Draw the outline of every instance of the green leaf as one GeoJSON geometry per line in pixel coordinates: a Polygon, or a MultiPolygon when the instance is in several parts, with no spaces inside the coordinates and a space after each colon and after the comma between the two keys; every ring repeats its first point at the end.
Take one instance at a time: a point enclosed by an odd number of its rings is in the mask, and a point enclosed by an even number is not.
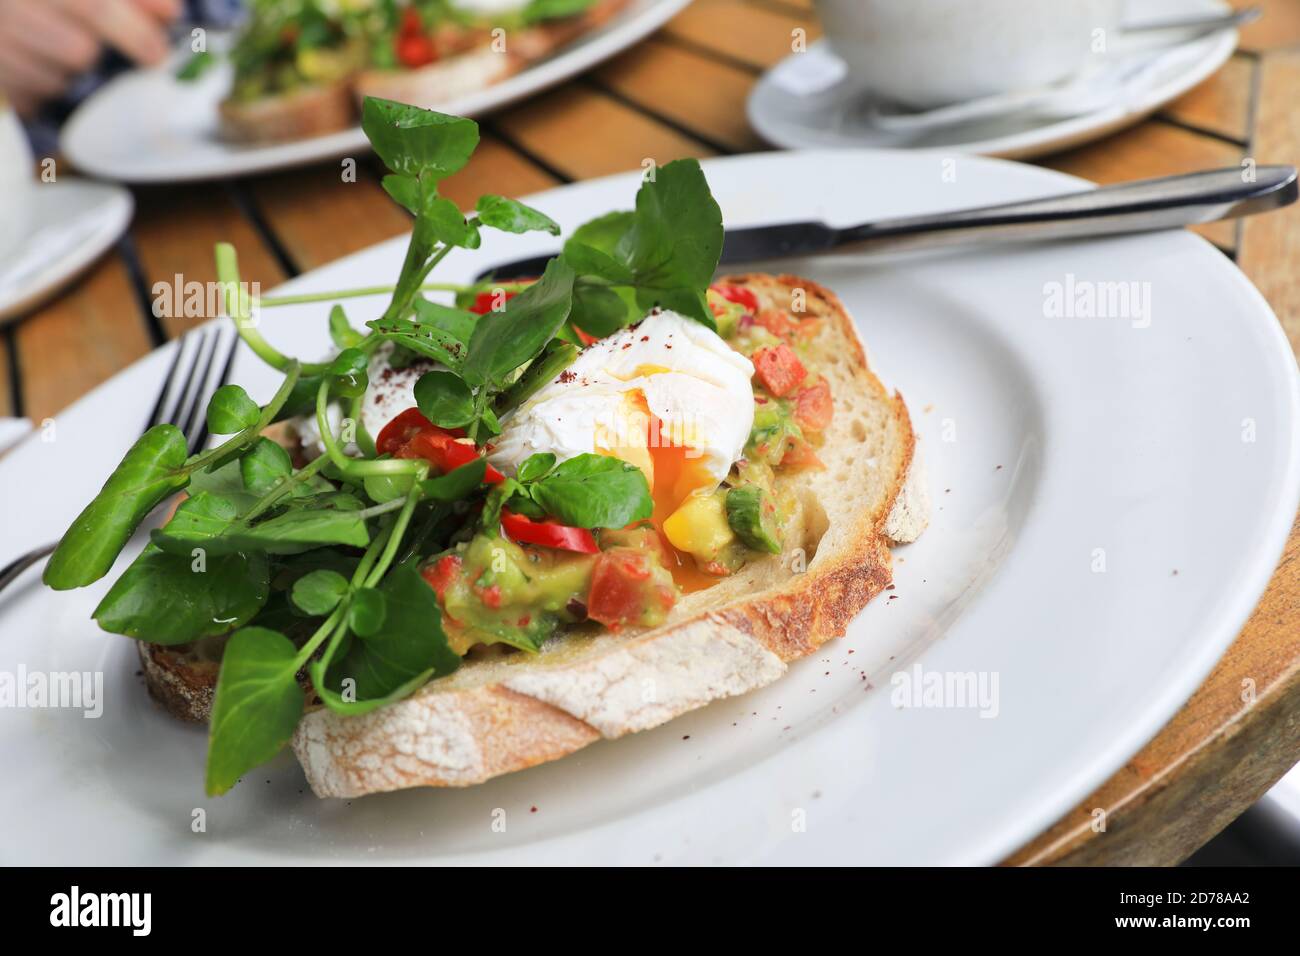
{"type": "Polygon", "coordinates": [[[487,464],[485,459],[477,458],[443,475],[426,479],[421,482],[421,489],[427,499],[439,502],[453,502],[467,498],[483,483],[487,464]]]}
{"type": "Polygon", "coordinates": [[[433,424],[448,428],[457,428],[467,425],[474,417],[474,398],[469,388],[461,378],[451,372],[435,370],[422,375],[414,387],[413,392],[419,410],[433,424]]]}
{"type": "Polygon", "coordinates": [[[417,322],[423,327],[430,327],[448,333],[460,342],[465,343],[472,337],[478,316],[465,310],[430,301],[421,297],[416,300],[414,304],[417,322]]]}
{"type": "Polygon", "coordinates": [[[283,479],[292,473],[293,469],[289,454],[282,446],[267,438],[259,437],[250,449],[239,459],[239,468],[242,481],[247,490],[258,496],[265,494],[277,485],[283,479]]]}
{"type": "Polygon", "coordinates": [[[607,252],[571,238],[564,246],[563,257],[573,268],[578,275],[595,277],[614,284],[624,285],[633,284],[635,278],[631,268],[607,252]]]}
{"type": "Polygon", "coordinates": [[[724,235],[720,208],[711,193],[698,160],[684,159],[668,163],[656,170],[654,180],[645,182],[638,191],[634,221],[626,237],[627,251],[626,260],[637,276],[637,284],[661,288],[687,287],[704,291],[717,268],[724,235]]]}
{"type": "Polygon", "coordinates": [[[216,59],[211,52],[205,50],[196,53],[183,64],[177,71],[175,75],[177,79],[183,82],[190,82],[196,80],[217,63],[216,59]]]}
{"type": "Polygon", "coordinates": [[[418,215],[421,211],[420,182],[413,176],[395,173],[386,175],[381,180],[382,187],[394,201],[401,205],[414,215],[418,215]]]}
{"type": "Polygon", "coordinates": [[[363,487],[366,494],[374,503],[381,504],[408,496],[414,476],[410,474],[380,474],[364,477],[363,482],[363,487]]]}
{"type": "Polygon", "coordinates": [[[556,463],[556,455],[549,452],[541,452],[533,455],[523,461],[517,471],[517,480],[522,483],[537,480],[552,470],[556,463]]]}
{"type": "Polygon", "coordinates": [[[476,207],[480,222],[484,225],[500,230],[517,234],[533,231],[545,231],[552,235],[559,235],[561,226],[542,212],[515,200],[500,196],[488,194],[479,197],[476,207]]]}
{"type": "Polygon", "coordinates": [[[551,472],[528,486],[529,494],[544,511],[564,524],[586,528],[620,528],[635,521],[649,518],[654,508],[645,476],[638,468],[618,459],[596,454],[583,454],[563,462],[551,472]]]}
{"type": "Polygon", "coordinates": [[[435,594],[412,564],[403,564],[390,572],[378,589],[382,593],[386,609],[382,628],[368,638],[351,642],[346,653],[335,661],[317,660],[312,667],[313,680],[327,707],[343,713],[363,713],[410,694],[430,678],[450,673],[460,665],[460,658],[451,648],[441,627],[441,611],[435,594]],[[355,700],[345,700],[340,693],[349,679],[354,683],[355,700]]]}
{"type": "Polygon", "coordinates": [[[212,709],[206,776],[206,791],[211,796],[229,791],[244,773],[274,757],[291,738],[304,709],[304,695],[295,678],[296,649],[288,639],[276,631],[255,627],[237,631],[226,645],[212,709]]]}
{"type": "Polygon", "coordinates": [[[329,334],[335,346],[341,350],[356,347],[364,340],[364,336],[360,333],[353,329],[342,306],[335,303],[329,314],[329,334]]]}
{"type": "Polygon", "coordinates": [[[257,422],[260,415],[260,407],[252,401],[243,388],[232,383],[221,387],[213,395],[207,407],[207,424],[210,431],[217,435],[233,434],[248,428],[257,422]]]}
{"type": "Polygon", "coordinates": [[[53,589],[62,590],[85,586],[105,575],[140,522],[166,497],[186,486],[188,478],[181,470],[188,456],[185,438],[179,429],[171,425],[158,425],[150,429],[134,444],[94,498],[74,521],[63,537],[47,565],[42,580],[53,589]]]}
{"type": "Polygon", "coordinates": [[[505,311],[487,313],[477,322],[461,372],[466,382],[472,385],[501,385],[514,370],[537,356],[567,320],[571,308],[574,276],[573,270],[559,258],[550,260],[542,277],[506,304],[505,311]]]}
{"type": "Polygon", "coordinates": [[[385,621],[387,610],[386,599],[383,592],[372,588],[361,588],[354,594],[348,609],[348,624],[353,633],[363,638],[371,637],[378,633],[385,621]]]}
{"type": "Polygon", "coordinates": [[[347,592],[349,588],[348,580],[341,574],[336,571],[328,569],[318,569],[302,576],[292,585],[291,596],[292,603],[305,613],[315,616],[324,616],[331,612],[347,592]]]}
{"type": "Polygon", "coordinates": [[[584,245],[600,251],[619,260],[623,259],[627,248],[628,238],[635,220],[635,213],[631,211],[615,211],[601,216],[587,222],[574,231],[566,245],[575,244],[584,245]]]}
{"type": "Polygon", "coordinates": [[[571,321],[590,335],[600,338],[612,334],[627,325],[631,316],[627,304],[617,293],[608,287],[585,285],[575,286],[571,321]]]}
{"type": "Polygon", "coordinates": [[[237,534],[228,533],[225,537],[234,546],[265,551],[271,554],[293,554],[321,545],[333,544],[365,547],[369,542],[369,533],[365,521],[357,511],[320,508],[293,510],[255,525],[237,534]]]}
{"type": "Polygon", "coordinates": [[[191,547],[200,549],[200,556],[167,553],[150,544],[117,580],[91,615],[105,631],[164,645],[184,643],[206,636],[223,634],[252,620],[269,598],[269,567],[265,555],[236,553],[222,555],[204,554],[201,541],[191,547]]]}
{"type": "Polygon", "coordinates": [[[532,24],[547,20],[575,16],[585,11],[592,6],[595,0],[530,0],[527,6],[521,11],[520,15],[526,24],[532,24]]]}
{"type": "Polygon", "coordinates": [[[201,544],[224,533],[238,515],[238,506],[235,500],[213,492],[201,491],[188,497],[181,503],[162,531],[168,538],[181,540],[183,544],[178,553],[188,554],[193,544],[201,544]]]}
{"type": "Polygon", "coordinates": [[[473,249],[478,248],[482,242],[476,224],[465,219],[458,206],[450,200],[443,197],[434,196],[425,201],[421,214],[421,222],[435,239],[449,245],[473,249]]]}
{"type": "Polygon", "coordinates": [[[455,370],[460,367],[467,351],[467,346],[455,336],[440,328],[404,319],[391,319],[381,318],[367,323],[368,327],[382,335],[385,339],[455,370]]]}
{"type": "Polygon", "coordinates": [[[362,110],[362,127],[372,146],[388,168],[396,173],[440,180],[461,169],[466,163],[478,144],[479,136],[477,124],[470,120],[374,97],[366,97],[362,110]]]}

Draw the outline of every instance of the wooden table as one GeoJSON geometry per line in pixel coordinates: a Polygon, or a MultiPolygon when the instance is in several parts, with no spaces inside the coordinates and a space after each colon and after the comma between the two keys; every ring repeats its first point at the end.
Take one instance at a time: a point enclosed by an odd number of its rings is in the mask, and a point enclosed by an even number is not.
{"type": "MultiPolygon", "coordinates": [[[[53,302],[4,331],[0,344],[0,414],[23,414],[39,422],[199,319],[157,319],[149,309],[155,281],[214,280],[213,242],[229,240],[238,246],[244,278],[267,287],[409,229],[409,218],[381,192],[376,165],[365,158],[356,183],[342,183],[338,163],[224,183],[136,190],[139,211],[128,235],[111,254],[53,302]]],[[[745,122],[744,99],[762,71],[789,53],[792,31],[802,28],[812,40],[819,32],[810,0],[698,0],[656,35],[584,76],[482,122],[483,143],[469,166],[446,183],[445,193],[466,205],[487,190],[517,196],[565,183],[685,156],[703,157],[765,148],[745,122]]],[[[1248,625],[1197,693],[1160,734],[1093,795],[1008,860],[1013,864],[1172,863],[1182,860],[1250,805],[1300,758],[1300,524],[1291,535],[1282,563],[1248,625]],[[1093,832],[1094,807],[1108,811],[1105,833],[1093,832]]],[[[1237,165],[1247,156],[1265,164],[1300,161],[1300,0],[1265,0],[1266,17],[1243,30],[1241,49],[1217,75],[1149,120],[1105,140],[1045,159],[1043,164],[1101,182],[1237,165]]],[[[1241,266],[1274,307],[1294,347],[1300,347],[1300,215],[1300,205],[1280,214],[1206,227],[1201,232],[1241,266]]]]}

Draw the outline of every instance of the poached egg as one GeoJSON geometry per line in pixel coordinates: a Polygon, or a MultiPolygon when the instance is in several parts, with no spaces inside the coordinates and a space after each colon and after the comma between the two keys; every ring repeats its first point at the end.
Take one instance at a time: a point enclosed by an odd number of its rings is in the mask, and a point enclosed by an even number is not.
{"type": "Polygon", "coordinates": [[[712,330],[676,312],[655,310],[638,325],[626,328],[586,347],[571,365],[502,422],[503,427],[488,456],[494,466],[512,476],[523,461],[537,452],[552,452],[560,462],[584,453],[609,455],[631,463],[644,472],[655,502],[653,521],[658,527],[693,494],[713,492],[741,456],[754,422],[753,365],[712,330]]]}

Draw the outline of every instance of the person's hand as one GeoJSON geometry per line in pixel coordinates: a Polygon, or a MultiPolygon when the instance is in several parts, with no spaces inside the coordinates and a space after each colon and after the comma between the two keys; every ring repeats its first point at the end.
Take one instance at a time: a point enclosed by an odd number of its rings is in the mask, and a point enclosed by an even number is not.
{"type": "Polygon", "coordinates": [[[0,0],[0,93],[5,94],[20,114],[29,115],[45,100],[61,95],[78,75],[94,67],[105,47],[112,47],[139,65],[153,65],[165,58],[169,50],[166,26],[180,15],[182,0],[0,0]]]}

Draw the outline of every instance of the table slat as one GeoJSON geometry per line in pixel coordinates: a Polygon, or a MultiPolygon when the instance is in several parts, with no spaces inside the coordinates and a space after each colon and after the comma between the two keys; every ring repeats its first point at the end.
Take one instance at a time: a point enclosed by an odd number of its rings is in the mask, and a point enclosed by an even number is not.
{"type": "Polygon", "coordinates": [[[749,127],[744,105],[755,81],[752,73],[730,64],[713,59],[687,48],[651,39],[620,57],[612,60],[596,71],[595,76],[600,83],[641,106],[686,128],[702,139],[734,152],[755,151],[764,148],[762,139],[749,127]]]}
{"type": "Polygon", "coordinates": [[[0,416],[13,416],[16,412],[13,400],[13,384],[10,374],[11,353],[9,347],[8,338],[0,333],[0,416]]]}
{"type": "Polygon", "coordinates": [[[356,157],[355,181],[344,181],[342,164],[315,166],[259,178],[249,183],[249,191],[262,216],[297,269],[307,271],[410,230],[410,216],[388,197],[362,157],[356,157]]]}
{"type": "Polygon", "coordinates": [[[1159,115],[1242,142],[1249,138],[1250,126],[1251,93],[1256,59],[1243,55],[1233,57],[1215,74],[1164,108],[1159,115]]]}
{"type": "Polygon", "coordinates": [[[472,209],[479,196],[486,194],[497,194],[517,198],[554,187],[561,181],[511,147],[490,132],[484,132],[477,149],[467,166],[440,184],[440,192],[466,210],[472,209]]]}
{"type": "MultiPolygon", "coordinates": [[[[1239,166],[1243,150],[1233,144],[1158,121],[1149,121],[1138,127],[1045,159],[1043,165],[1105,184],[1127,180],[1172,175],[1199,170],[1239,166]]],[[[1192,228],[1223,249],[1234,250],[1236,245],[1236,224],[1229,220],[1192,228]]]]}
{"type": "Polygon", "coordinates": [[[802,29],[808,44],[822,35],[819,26],[812,12],[801,15],[798,11],[747,3],[742,0],[697,0],[666,24],[664,31],[667,36],[706,50],[724,59],[738,61],[758,70],[773,66],[792,52],[793,30],[802,29]]]}
{"type": "MultiPolygon", "coordinates": [[[[138,192],[138,210],[131,232],[146,288],[151,294],[155,283],[164,282],[175,288],[177,274],[183,282],[207,283],[216,281],[214,246],[220,240],[235,244],[239,257],[241,279],[250,282],[256,281],[269,288],[284,280],[284,273],[270,249],[221,185],[208,185],[199,190],[189,186],[153,188],[138,192]]],[[[159,316],[159,323],[170,338],[216,316],[207,314],[186,316],[178,307],[171,316],[159,316]]]]}
{"type": "Polygon", "coordinates": [[[1247,25],[1240,30],[1240,49],[1251,51],[1265,51],[1300,45],[1300,4],[1293,0],[1230,0],[1231,5],[1237,9],[1253,6],[1261,6],[1264,14],[1253,23],[1247,25]]]}
{"type": "Polygon", "coordinates": [[[24,413],[38,425],[150,350],[152,342],[127,268],[119,255],[111,252],[60,298],[24,321],[17,329],[16,337],[22,374],[24,413]]]}
{"type": "Polygon", "coordinates": [[[682,157],[703,157],[713,155],[715,151],[703,143],[684,135],[593,89],[570,85],[501,115],[494,123],[507,138],[516,142],[551,167],[574,179],[592,178],[639,168],[646,158],[660,164],[682,157]]]}
{"type": "MultiPolygon", "coordinates": [[[[1281,211],[1243,220],[1239,263],[1276,312],[1293,348],[1300,354],[1300,203],[1281,211]]],[[[1297,108],[1297,98],[1300,94],[1300,51],[1268,55],[1261,62],[1258,101],[1258,120],[1253,153],[1260,163],[1297,163],[1300,159],[1300,112],[1297,108]]]]}

